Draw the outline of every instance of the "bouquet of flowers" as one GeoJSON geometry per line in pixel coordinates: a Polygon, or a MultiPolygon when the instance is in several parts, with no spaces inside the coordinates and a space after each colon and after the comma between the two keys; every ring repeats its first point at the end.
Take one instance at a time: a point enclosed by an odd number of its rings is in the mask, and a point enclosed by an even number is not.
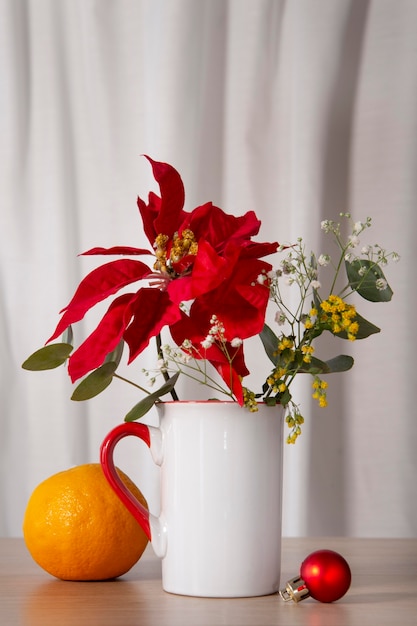
{"type": "Polygon", "coordinates": [[[399,260],[398,253],[388,253],[378,245],[360,247],[360,237],[371,225],[371,218],[355,223],[347,213],[340,216],[352,226],[350,234],[343,238],[341,224],[326,219],[320,227],[334,238],[338,248],[337,259],[325,254],[306,253],[302,238],[292,245],[253,241],[262,225],[252,210],[237,218],[209,202],[189,212],[184,210],[185,192],[180,175],[172,166],[148,158],[160,190],[160,196],[150,191],[147,202],[139,197],[137,203],[150,249],[121,246],[89,249],[84,255],[123,256],[95,268],[81,282],[45,346],[30,356],[22,365],[28,370],[46,370],[66,363],[72,383],[80,380],[72,395],[72,400],[87,400],[102,392],[116,377],[134,385],[145,396],[124,416],[127,421],[139,419],[168,393],[178,401],[175,385],[180,375],[186,375],[216,392],[226,395],[251,411],[256,411],[258,402],[274,405],[278,403],[287,408],[288,442],[294,442],[300,433],[303,417],[291,394],[291,384],[297,374],[306,373],[313,377],[313,397],[325,407],[327,382],[321,378],[326,374],[345,371],[353,366],[353,358],[344,354],[323,362],[315,354],[315,340],[326,331],[338,337],[352,341],[365,338],[381,330],[358,314],[354,305],[346,300],[355,293],[372,302],[391,301],[392,293],[381,268],[390,260],[399,260]],[[262,389],[254,391],[244,385],[244,378],[249,375],[244,353],[245,340],[258,334],[270,362],[262,389]],[[146,386],[128,380],[118,373],[124,346],[128,345],[130,365],[145,349],[155,339],[156,353],[155,371],[143,370],[146,386]],[[72,327],[94,306],[120,291],[96,327],[74,351],[72,327]],[[332,270],[331,288],[323,295],[321,272],[332,270]],[[286,285],[298,290],[295,306],[291,306],[285,297],[286,285]],[[275,307],[275,330],[265,323],[269,305],[275,307]],[[263,258],[273,254],[283,255],[276,268],[263,258]],[[173,343],[162,343],[161,332],[168,328],[173,343]],[[160,374],[163,380],[156,391],[152,387],[160,374]],[[139,282],[139,288],[126,292],[124,288],[139,282]],[[150,265],[134,257],[152,257],[150,265]],[[62,342],[53,342],[62,335],[62,342]]]}

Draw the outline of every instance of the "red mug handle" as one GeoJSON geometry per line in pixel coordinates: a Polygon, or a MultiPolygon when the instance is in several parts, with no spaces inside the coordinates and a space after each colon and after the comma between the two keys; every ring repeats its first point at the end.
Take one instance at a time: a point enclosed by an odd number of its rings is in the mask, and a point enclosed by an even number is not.
{"type": "Polygon", "coordinates": [[[140,423],[132,422],[120,424],[110,431],[101,444],[100,455],[100,461],[106,478],[116,494],[141,526],[150,541],[152,541],[149,510],[141,503],[123,483],[116,470],[113,457],[116,444],[123,438],[131,435],[135,436],[144,441],[150,449],[151,443],[151,438],[148,426],[140,423]]]}

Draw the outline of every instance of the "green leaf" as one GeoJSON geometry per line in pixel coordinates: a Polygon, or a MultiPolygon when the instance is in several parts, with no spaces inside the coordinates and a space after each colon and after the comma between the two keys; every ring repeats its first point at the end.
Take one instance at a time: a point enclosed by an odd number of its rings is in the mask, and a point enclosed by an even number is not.
{"type": "Polygon", "coordinates": [[[117,367],[120,363],[123,352],[124,346],[124,342],[123,338],[112,352],[108,353],[105,359],[105,363],[111,362],[116,363],[117,367]]]}
{"type": "Polygon", "coordinates": [[[329,369],[328,373],[334,373],[347,371],[351,369],[354,364],[354,360],[351,356],[347,355],[339,355],[327,361],[326,360],[326,364],[329,369]]]}
{"type": "Polygon", "coordinates": [[[278,346],[278,338],[275,334],[267,324],[265,324],[262,330],[259,334],[264,348],[267,355],[271,362],[276,366],[278,358],[277,352],[278,346]]]}
{"type": "Polygon", "coordinates": [[[347,275],[350,287],[365,299],[374,302],[386,302],[391,300],[393,292],[390,286],[389,286],[381,269],[376,263],[366,259],[355,259],[351,262],[345,261],[347,275]],[[377,283],[380,279],[386,283],[385,289],[377,289],[377,283]]]}
{"type": "Polygon", "coordinates": [[[268,396],[263,399],[263,402],[268,406],[276,406],[279,402],[279,400],[274,396],[268,396]]]}
{"type": "Polygon", "coordinates": [[[281,394],[279,394],[279,401],[282,406],[286,407],[289,403],[292,397],[289,389],[288,388],[281,394]]]}
{"type": "Polygon", "coordinates": [[[117,364],[114,362],[107,362],[92,372],[77,386],[70,398],[75,401],[82,401],[90,399],[96,396],[107,388],[113,380],[113,375],[117,368],[117,364]]]}
{"type": "Polygon", "coordinates": [[[312,375],[325,374],[330,373],[329,367],[327,363],[315,357],[311,357],[311,361],[308,363],[302,363],[296,373],[308,373],[312,375]]]}
{"type": "Polygon", "coordinates": [[[69,325],[65,331],[62,336],[62,341],[63,343],[67,343],[73,345],[73,334],[72,325],[69,325]]]}
{"type": "Polygon", "coordinates": [[[40,371],[53,369],[63,364],[67,359],[73,349],[73,346],[67,343],[55,343],[43,347],[35,352],[23,362],[22,367],[24,369],[32,371],[40,371]]]}
{"type": "MultiPolygon", "coordinates": [[[[359,325],[359,329],[356,335],[356,339],[363,339],[373,334],[379,333],[381,329],[365,319],[357,313],[353,321],[357,322],[359,325]]],[[[347,331],[343,331],[339,333],[333,333],[335,337],[339,337],[343,339],[348,339],[347,331]]]]}
{"type": "Polygon", "coordinates": [[[297,373],[308,373],[312,375],[327,374],[347,371],[347,370],[351,369],[354,363],[354,359],[350,356],[346,355],[339,355],[327,361],[323,361],[313,356],[310,363],[303,363],[297,373]]]}
{"type": "Polygon", "coordinates": [[[153,407],[155,403],[159,401],[161,396],[165,395],[173,390],[179,376],[180,372],[177,372],[156,391],[150,394],[144,398],[131,409],[124,418],[124,421],[129,422],[134,421],[142,417],[153,407]]]}

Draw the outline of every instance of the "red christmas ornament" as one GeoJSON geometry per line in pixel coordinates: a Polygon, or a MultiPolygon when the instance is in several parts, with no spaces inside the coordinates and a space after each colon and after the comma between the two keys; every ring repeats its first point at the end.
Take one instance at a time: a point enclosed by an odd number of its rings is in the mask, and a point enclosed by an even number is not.
{"type": "Polygon", "coordinates": [[[351,570],[346,560],[338,553],[331,550],[319,550],[308,555],[301,565],[300,571],[300,575],[288,581],[285,588],[280,591],[280,596],[286,601],[291,600],[298,602],[310,596],[321,602],[327,603],[335,601],[339,599],[346,593],[350,586],[351,582],[351,570]]]}

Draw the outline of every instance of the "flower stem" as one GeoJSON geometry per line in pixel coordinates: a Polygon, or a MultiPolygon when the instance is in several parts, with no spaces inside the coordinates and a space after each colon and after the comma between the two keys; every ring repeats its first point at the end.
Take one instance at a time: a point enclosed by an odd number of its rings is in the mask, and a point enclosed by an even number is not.
{"type": "MultiPolygon", "coordinates": [[[[157,353],[159,359],[163,358],[162,348],[161,337],[160,333],[158,333],[155,338],[156,339],[157,353]]],[[[172,398],[175,402],[179,400],[179,398],[175,390],[176,389],[172,389],[170,393],[172,398]]],[[[169,380],[169,375],[167,371],[162,371],[163,376],[166,382],[169,380]]]]}
{"type": "Polygon", "coordinates": [[[113,377],[123,381],[133,386],[142,391],[148,395],[150,395],[151,392],[148,390],[128,379],[118,374],[114,373],[113,372],[113,377]]]}

